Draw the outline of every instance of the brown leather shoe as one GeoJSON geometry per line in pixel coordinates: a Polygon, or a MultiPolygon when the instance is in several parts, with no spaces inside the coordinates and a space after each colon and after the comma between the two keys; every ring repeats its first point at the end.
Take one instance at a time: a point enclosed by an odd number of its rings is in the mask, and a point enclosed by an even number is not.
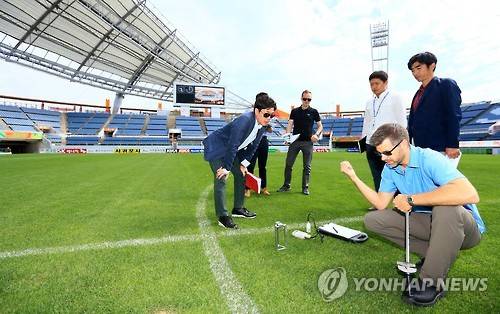
{"type": "Polygon", "coordinates": [[[246,189],[245,192],[245,197],[247,197],[247,198],[251,196],[251,190],[250,189],[246,189]]]}
{"type": "Polygon", "coordinates": [[[261,194],[268,195],[266,196],[270,195],[270,193],[267,188],[266,186],[265,188],[263,188],[261,192],[263,193],[261,194]]]}

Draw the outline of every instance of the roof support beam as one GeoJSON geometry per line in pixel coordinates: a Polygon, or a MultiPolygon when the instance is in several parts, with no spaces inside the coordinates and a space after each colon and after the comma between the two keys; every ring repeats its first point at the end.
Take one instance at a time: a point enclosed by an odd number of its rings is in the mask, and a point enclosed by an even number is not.
{"type": "MultiPolygon", "coordinates": [[[[49,14],[53,12],[55,8],[57,8],[62,1],[63,0],[56,0],[31,26],[28,30],[21,38],[18,42],[11,50],[11,54],[12,56],[12,51],[17,50],[21,44],[25,42],[25,41],[38,27],[41,23],[49,14]]],[[[61,12],[57,15],[60,16],[61,12]]]]}
{"type": "MultiPolygon", "coordinates": [[[[106,11],[99,7],[95,7],[90,5],[87,0],[78,0],[83,6],[87,8],[92,12],[97,15],[106,23],[119,32],[119,35],[122,35],[133,43],[137,45],[142,49],[146,51],[150,54],[154,54],[157,59],[164,61],[161,65],[169,68],[174,72],[180,71],[173,65],[171,59],[170,61],[162,57],[155,49],[157,48],[156,44],[152,47],[154,45],[149,45],[148,46],[149,42],[143,40],[139,37],[135,36],[136,34],[133,32],[125,32],[126,27],[122,28],[118,27],[121,23],[112,23],[113,19],[108,16],[109,12],[106,11]]],[[[175,60],[177,62],[184,63],[179,57],[165,49],[164,50],[170,58],[175,60]]],[[[195,77],[190,74],[184,73],[185,76],[194,81],[199,81],[195,77]]],[[[203,74],[196,70],[192,69],[197,75],[204,76],[203,74]]],[[[129,25],[133,30],[137,27],[129,23],[129,25]]],[[[138,4],[144,3],[144,0],[138,4]]]]}
{"type": "MultiPolygon", "coordinates": [[[[72,78],[73,79],[75,75],[79,73],[82,68],[87,62],[95,53],[98,48],[109,38],[115,28],[111,27],[108,31],[93,48],[87,55],[83,61],[80,64],[78,68],[73,75],[72,78]]],[[[143,4],[146,0],[143,0],[139,2],[134,6],[124,15],[120,18],[119,24],[134,12],[139,6],[143,4]]]]}
{"type": "Polygon", "coordinates": [[[156,58],[159,55],[170,46],[170,44],[174,42],[173,36],[175,36],[176,30],[173,30],[172,32],[165,37],[156,45],[156,49],[154,50],[158,53],[154,54],[149,54],[149,56],[145,59],[132,76],[127,84],[127,88],[132,88],[141,76],[147,69],[150,65],[156,58]],[[172,39],[169,44],[164,47],[161,46],[170,38],[172,38],[172,39]]]}
{"type": "Polygon", "coordinates": [[[182,69],[178,72],[177,73],[175,77],[173,77],[169,84],[160,97],[163,98],[163,97],[173,85],[174,83],[180,75],[180,74],[184,72],[185,68],[194,60],[198,61],[200,53],[199,52],[193,56],[186,64],[184,64],[182,69]]]}
{"type": "Polygon", "coordinates": [[[214,83],[215,84],[219,83],[221,75],[221,72],[220,72],[215,76],[214,76],[210,82],[210,83],[214,83]]]}

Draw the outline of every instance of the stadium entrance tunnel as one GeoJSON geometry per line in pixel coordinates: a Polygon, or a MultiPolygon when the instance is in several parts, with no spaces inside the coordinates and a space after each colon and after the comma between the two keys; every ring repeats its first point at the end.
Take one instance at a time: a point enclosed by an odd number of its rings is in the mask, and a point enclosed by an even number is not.
{"type": "Polygon", "coordinates": [[[9,152],[13,154],[26,153],[39,153],[40,149],[41,141],[32,142],[26,141],[0,141],[0,151],[9,152]]]}

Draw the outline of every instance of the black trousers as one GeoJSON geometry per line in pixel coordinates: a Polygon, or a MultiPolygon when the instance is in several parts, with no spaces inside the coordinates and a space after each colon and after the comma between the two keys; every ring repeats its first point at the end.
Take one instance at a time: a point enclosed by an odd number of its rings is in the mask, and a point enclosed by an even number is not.
{"type": "Polygon", "coordinates": [[[374,183],[375,189],[378,192],[380,186],[381,178],[381,174],[384,167],[385,163],[377,153],[376,149],[373,145],[366,144],[366,156],[372,175],[374,183]]]}
{"type": "Polygon", "coordinates": [[[302,186],[303,189],[309,187],[310,176],[311,170],[311,164],[313,152],[313,145],[312,141],[301,141],[297,140],[289,146],[286,159],[286,163],[284,173],[285,180],[284,181],[284,185],[289,186],[291,185],[292,173],[292,169],[297,156],[300,151],[302,151],[303,157],[303,163],[302,186]]]}
{"type": "MultiPolygon", "coordinates": [[[[210,166],[214,174],[214,202],[216,214],[218,217],[227,216],[229,215],[226,206],[226,179],[216,179],[216,173],[219,168],[223,166],[223,159],[217,159],[209,162],[210,166]]],[[[233,208],[244,208],[245,179],[240,169],[240,163],[236,157],[230,170],[233,174],[234,178],[234,204],[233,208]]]]}
{"type": "Polygon", "coordinates": [[[267,172],[266,168],[268,156],[269,143],[267,138],[265,135],[261,140],[257,149],[255,153],[250,162],[250,164],[247,169],[250,173],[254,173],[255,166],[258,159],[259,176],[261,179],[261,188],[267,187],[267,172]]]}

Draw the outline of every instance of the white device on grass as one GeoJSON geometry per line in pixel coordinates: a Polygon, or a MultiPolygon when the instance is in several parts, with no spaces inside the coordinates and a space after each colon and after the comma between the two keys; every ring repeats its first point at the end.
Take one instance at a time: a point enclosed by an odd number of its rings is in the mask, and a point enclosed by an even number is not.
{"type": "Polygon", "coordinates": [[[319,233],[329,236],[332,236],[344,240],[356,243],[360,243],[365,241],[368,239],[368,235],[366,233],[339,225],[332,222],[319,227],[318,230],[319,233]]]}
{"type": "Polygon", "coordinates": [[[292,234],[295,238],[302,239],[310,239],[311,237],[312,236],[308,233],[300,230],[294,230],[292,233],[292,234]]]}

